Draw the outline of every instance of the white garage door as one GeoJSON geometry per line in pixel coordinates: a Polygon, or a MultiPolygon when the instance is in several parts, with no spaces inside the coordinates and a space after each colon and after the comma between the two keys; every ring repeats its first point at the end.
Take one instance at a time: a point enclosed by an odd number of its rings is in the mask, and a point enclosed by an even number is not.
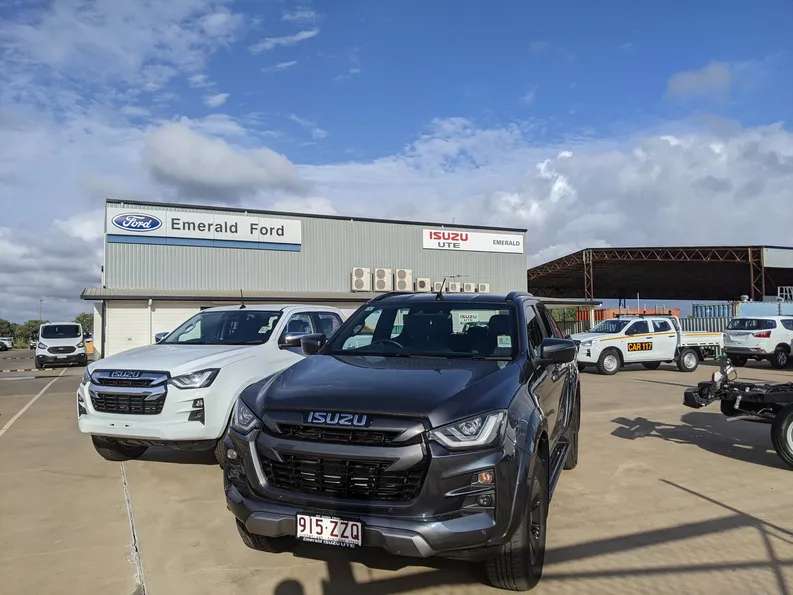
{"type": "Polygon", "coordinates": [[[153,335],[162,332],[168,332],[172,331],[192,316],[200,311],[201,304],[193,302],[159,302],[155,300],[152,307],[152,323],[153,335]]]}
{"type": "Polygon", "coordinates": [[[108,301],[106,309],[106,335],[105,344],[106,352],[105,356],[113,355],[126,350],[150,344],[149,335],[149,313],[147,301],[108,301]]]}

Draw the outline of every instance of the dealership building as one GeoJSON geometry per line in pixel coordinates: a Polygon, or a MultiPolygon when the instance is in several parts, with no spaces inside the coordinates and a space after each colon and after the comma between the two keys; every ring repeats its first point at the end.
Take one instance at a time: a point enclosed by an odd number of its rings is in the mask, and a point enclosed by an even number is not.
{"type": "Polygon", "coordinates": [[[445,278],[445,291],[502,293],[526,289],[525,229],[392,220],[120,200],[106,200],[104,255],[101,286],[84,290],[81,297],[94,303],[94,337],[97,350],[104,356],[152,343],[155,333],[169,331],[203,308],[240,303],[296,303],[325,304],[352,309],[383,291],[437,291],[445,278]]]}

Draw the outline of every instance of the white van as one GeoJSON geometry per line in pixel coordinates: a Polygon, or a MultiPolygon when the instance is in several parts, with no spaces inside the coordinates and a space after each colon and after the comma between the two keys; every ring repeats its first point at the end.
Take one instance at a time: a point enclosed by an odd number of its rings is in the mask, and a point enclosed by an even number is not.
{"type": "Polygon", "coordinates": [[[87,362],[87,358],[83,336],[83,330],[80,324],[75,322],[53,322],[42,324],[39,328],[38,340],[36,344],[35,355],[35,365],[36,369],[42,369],[49,365],[74,364],[85,366],[87,362]]]}

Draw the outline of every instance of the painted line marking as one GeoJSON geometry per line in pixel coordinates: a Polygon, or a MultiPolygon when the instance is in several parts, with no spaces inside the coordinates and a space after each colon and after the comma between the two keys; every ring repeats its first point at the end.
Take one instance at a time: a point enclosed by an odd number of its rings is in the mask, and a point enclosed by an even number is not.
{"type": "Polygon", "coordinates": [[[17,377],[0,378],[0,381],[12,381],[27,380],[34,379],[37,377],[33,376],[21,376],[17,377]]]}
{"type": "Polygon", "coordinates": [[[54,383],[58,378],[62,377],[67,368],[64,368],[60,374],[51,380],[18,412],[0,429],[0,437],[2,437],[11,426],[35,403],[54,383]]]}
{"type": "Polygon", "coordinates": [[[139,542],[136,529],[132,502],[126,470],[126,465],[123,461],[120,463],[123,495],[129,523],[131,539],[130,547],[131,553],[131,561],[135,570],[136,594],[145,595],[147,591],[145,582],[139,542]]]}

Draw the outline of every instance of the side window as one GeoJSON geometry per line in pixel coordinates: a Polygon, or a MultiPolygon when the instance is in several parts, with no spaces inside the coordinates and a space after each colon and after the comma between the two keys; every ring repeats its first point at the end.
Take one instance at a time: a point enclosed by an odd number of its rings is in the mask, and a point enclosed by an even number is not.
{"type": "Polygon", "coordinates": [[[308,313],[296,313],[291,316],[287,324],[284,334],[306,334],[314,332],[310,314],[308,313]]]}
{"type": "Polygon", "coordinates": [[[366,346],[372,343],[375,330],[378,326],[378,322],[382,313],[382,309],[375,309],[366,316],[361,323],[357,324],[352,333],[344,342],[341,349],[351,350],[366,346]]]}
{"type": "Polygon", "coordinates": [[[645,334],[649,333],[649,326],[647,321],[642,320],[634,322],[626,331],[626,335],[632,335],[645,334]]]}
{"type": "Polygon", "coordinates": [[[548,332],[548,336],[559,338],[563,338],[563,335],[558,327],[558,326],[548,310],[543,306],[541,305],[537,308],[548,332]]]}
{"type": "Polygon", "coordinates": [[[792,330],[793,332],[793,319],[785,319],[781,321],[781,322],[784,328],[788,330],[792,330]]]}
{"type": "Polygon", "coordinates": [[[671,326],[669,322],[665,320],[654,320],[653,325],[656,332],[671,332],[672,330],[671,326]]]}
{"type": "Polygon", "coordinates": [[[539,357],[540,353],[540,346],[543,340],[545,333],[540,324],[540,320],[534,308],[528,306],[525,311],[527,322],[527,332],[529,344],[529,350],[532,357],[535,358],[539,357]]]}
{"type": "Polygon", "coordinates": [[[328,337],[329,337],[338,329],[341,324],[341,318],[336,314],[332,312],[318,312],[314,314],[316,330],[328,337]]]}

